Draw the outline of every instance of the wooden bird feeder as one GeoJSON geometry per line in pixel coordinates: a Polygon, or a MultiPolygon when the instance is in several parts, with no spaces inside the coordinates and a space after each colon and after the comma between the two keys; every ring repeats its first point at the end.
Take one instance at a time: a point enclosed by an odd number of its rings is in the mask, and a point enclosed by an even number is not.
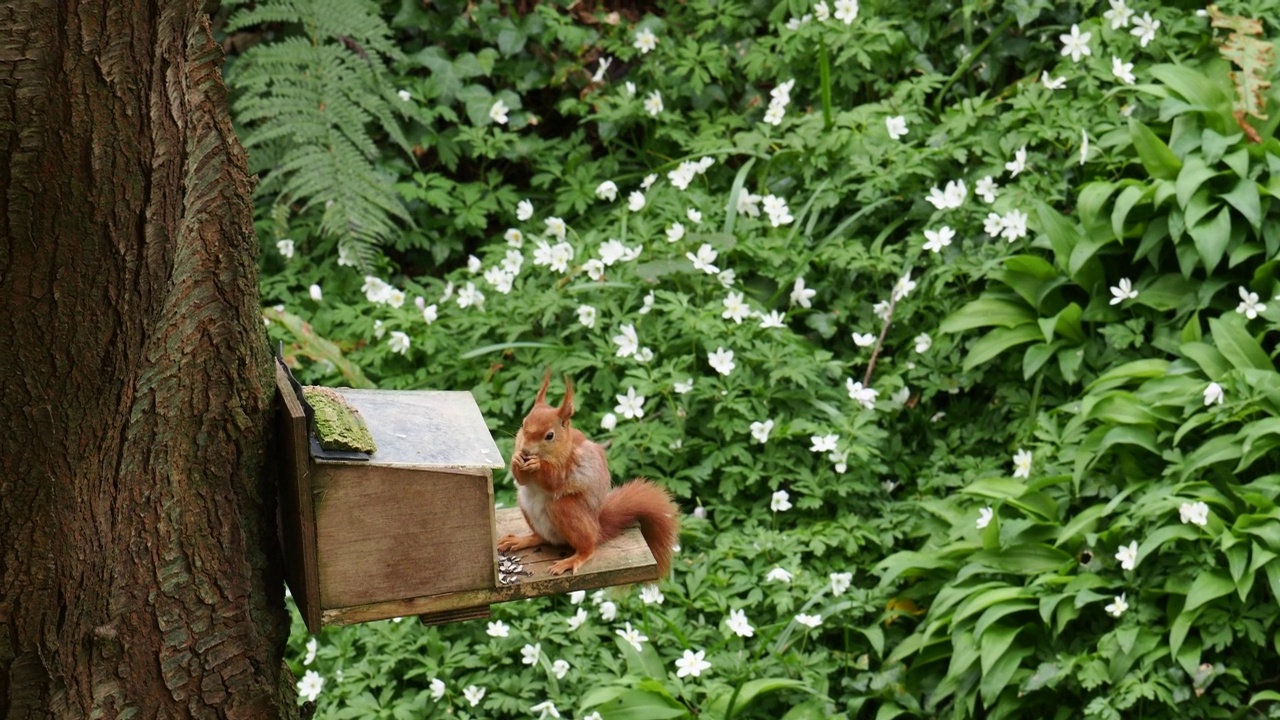
{"type": "Polygon", "coordinates": [[[518,508],[494,509],[492,472],[507,467],[470,392],[335,389],[363,417],[377,449],[367,456],[326,453],[314,440],[308,406],[283,362],[277,362],[280,523],[288,584],[309,631],[316,634],[321,628],[418,614],[428,624],[488,617],[490,604],[538,596],[658,580],[657,564],[636,527],[598,548],[595,557],[575,575],[553,576],[546,572],[551,563],[572,553],[570,548],[543,545],[513,554],[521,567],[517,573],[502,572],[495,541],[503,534],[529,532],[518,508]]]}

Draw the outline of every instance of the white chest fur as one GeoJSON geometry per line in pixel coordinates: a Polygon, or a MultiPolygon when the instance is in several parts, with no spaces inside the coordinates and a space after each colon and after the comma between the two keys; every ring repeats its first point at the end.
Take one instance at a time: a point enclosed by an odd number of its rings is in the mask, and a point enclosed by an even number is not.
{"type": "Polygon", "coordinates": [[[550,494],[533,484],[529,483],[518,487],[518,499],[520,507],[525,513],[533,531],[552,544],[567,544],[565,540],[554,527],[550,519],[549,508],[552,498],[550,494]]]}

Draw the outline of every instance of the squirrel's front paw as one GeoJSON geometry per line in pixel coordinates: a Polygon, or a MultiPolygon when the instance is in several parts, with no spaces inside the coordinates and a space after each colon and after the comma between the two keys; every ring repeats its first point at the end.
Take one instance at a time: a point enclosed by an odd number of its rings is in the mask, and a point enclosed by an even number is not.
{"type": "Polygon", "coordinates": [[[539,457],[534,455],[525,455],[520,457],[520,465],[521,469],[527,472],[535,472],[539,470],[541,466],[541,462],[539,457]]]}

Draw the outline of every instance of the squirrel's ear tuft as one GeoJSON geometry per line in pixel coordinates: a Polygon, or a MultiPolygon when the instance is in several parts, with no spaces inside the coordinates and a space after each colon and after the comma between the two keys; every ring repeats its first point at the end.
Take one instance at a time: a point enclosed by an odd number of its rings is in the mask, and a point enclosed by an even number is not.
{"type": "Polygon", "coordinates": [[[551,369],[548,367],[541,387],[535,399],[535,405],[541,404],[545,404],[545,399],[551,378],[551,369]]]}
{"type": "Polygon", "coordinates": [[[571,379],[566,375],[564,379],[566,389],[564,399],[557,413],[562,423],[566,425],[574,413],[573,396],[573,384],[571,379]]]}

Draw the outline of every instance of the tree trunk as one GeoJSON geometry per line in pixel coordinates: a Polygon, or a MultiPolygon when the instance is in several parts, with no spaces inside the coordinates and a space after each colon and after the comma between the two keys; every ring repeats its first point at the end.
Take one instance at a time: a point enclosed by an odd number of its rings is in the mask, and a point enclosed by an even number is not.
{"type": "Polygon", "coordinates": [[[0,11],[0,461],[0,714],[11,718],[187,717],[272,718],[295,716],[291,676],[281,660],[288,632],[274,522],[275,494],[263,471],[273,375],[258,306],[257,250],[244,152],[231,131],[218,51],[198,1],[149,3],[130,0],[7,0],[0,11]]]}

